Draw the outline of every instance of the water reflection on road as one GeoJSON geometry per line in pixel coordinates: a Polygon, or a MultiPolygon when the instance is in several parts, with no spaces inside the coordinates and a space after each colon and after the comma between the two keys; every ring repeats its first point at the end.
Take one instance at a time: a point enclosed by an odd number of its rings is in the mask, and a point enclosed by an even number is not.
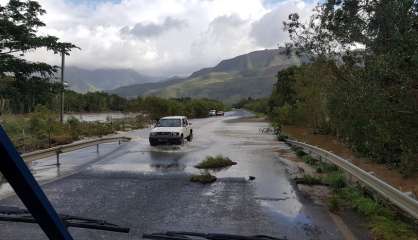
{"type": "Polygon", "coordinates": [[[52,165],[56,160],[52,158],[33,162],[30,167],[39,181],[45,182],[71,175],[55,184],[50,184],[45,187],[57,201],[57,205],[63,210],[73,214],[88,212],[110,217],[114,220],[124,221],[134,229],[134,234],[140,235],[141,231],[170,230],[192,230],[210,232],[216,231],[247,234],[259,233],[280,236],[288,234],[288,239],[340,239],[339,233],[323,208],[312,206],[300,200],[288,178],[286,171],[287,167],[274,150],[290,151],[285,144],[278,143],[272,135],[261,135],[258,129],[268,127],[268,123],[243,117],[249,116],[247,112],[242,111],[233,113],[227,113],[225,117],[192,120],[194,129],[194,140],[182,146],[166,146],[150,147],[147,138],[150,129],[136,130],[126,134],[134,139],[122,145],[108,144],[101,146],[99,155],[92,149],[85,149],[63,155],[61,168],[52,165]],[[213,173],[219,180],[213,184],[205,186],[188,182],[190,175],[200,172],[194,166],[207,156],[219,154],[226,156],[239,164],[213,173]],[[102,209],[97,203],[102,203],[110,208],[102,209]],[[248,181],[249,176],[255,176],[255,181],[248,181]],[[73,202],[78,202],[78,208],[73,208],[73,202]],[[89,202],[95,200],[99,202],[89,202]]]}
{"type": "Polygon", "coordinates": [[[112,112],[108,112],[110,113],[74,113],[64,114],[64,121],[66,121],[69,119],[74,118],[80,121],[87,122],[97,122],[95,121],[102,122],[108,122],[113,120],[126,118],[133,117],[134,117],[138,114],[132,113],[112,112]]]}

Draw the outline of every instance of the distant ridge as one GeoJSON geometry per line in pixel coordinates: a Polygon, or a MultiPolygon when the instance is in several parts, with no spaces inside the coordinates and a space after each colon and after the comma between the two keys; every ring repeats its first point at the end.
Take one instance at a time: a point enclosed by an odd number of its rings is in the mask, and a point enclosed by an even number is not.
{"type": "Polygon", "coordinates": [[[288,67],[301,64],[305,61],[291,52],[290,53],[285,49],[281,48],[279,49],[269,49],[252,52],[229,59],[223,60],[215,66],[210,68],[204,68],[191,74],[188,78],[176,78],[154,83],[136,84],[117,88],[108,92],[117,94],[126,97],[131,97],[153,95],[170,98],[181,97],[204,97],[216,99],[228,102],[233,102],[242,98],[251,97],[255,98],[267,96],[270,94],[277,72],[288,67]]]}
{"type": "Polygon", "coordinates": [[[65,68],[65,80],[69,83],[70,89],[75,91],[84,93],[90,91],[104,91],[113,89],[118,87],[130,85],[135,84],[140,84],[148,82],[154,82],[162,79],[160,78],[143,75],[131,69],[115,69],[105,68],[90,70],[72,66],[70,66],[65,68]]]}

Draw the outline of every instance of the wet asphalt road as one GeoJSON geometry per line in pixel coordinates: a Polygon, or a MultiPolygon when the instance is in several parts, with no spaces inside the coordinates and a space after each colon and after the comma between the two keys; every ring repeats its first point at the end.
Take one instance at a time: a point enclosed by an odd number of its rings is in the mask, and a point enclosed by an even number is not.
{"type": "MultiPolygon", "coordinates": [[[[267,123],[238,118],[248,116],[247,111],[230,112],[223,117],[192,120],[195,139],[181,147],[172,146],[150,147],[147,138],[149,129],[134,131],[127,133],[134,139],[130,142],[121,145],[113,144],[102,144],[98,155],[93,147],[62,155],[60,168],[53,166],[54,158],[36,161],[31,164],[31,168],[37,178],[42,184],[44,190],[58,212],[65,214],[101,219],[131,228],[131,232],[127,234],[83,229],[69,228],[74,239],[140,239],[143,233],[174,231],[189,231],[227,233],[250,235],[263,234],[292,239],[343,239],[324,207],[316,205],[298,196],[288,178],[286,171],[287,167],[272,149],[287,149],[287,146],[274,140],[273,136],[259,134],[259,128],[268,127],[267,123]],[[219,179],[213,185],[203,185],[189,182],[190,175],[198,172],[193,166],[207,156],[221,154],[229,157],[239,164],[215,173],[219,179]],[[256,176],[255,181],[248,181],[248,176],[256,176]]],[[[33,224],[11,223],[0,222],[0,239],[47,239],[39,227],[33,224]]],[[[0,205],[17,206],[22,207],[20,200],[13,195],[7,185],[3,183],[0,187],[0,205]]]]}

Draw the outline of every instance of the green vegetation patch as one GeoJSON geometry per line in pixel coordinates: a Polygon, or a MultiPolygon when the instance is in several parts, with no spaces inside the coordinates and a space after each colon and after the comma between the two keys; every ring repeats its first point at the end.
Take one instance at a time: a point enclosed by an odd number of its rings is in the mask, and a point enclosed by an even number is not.
{"type": "Polygon", "coordinates": [[[279,133],[278,135],[277,133],[277,140],[280,141],[285,141],[289,138],[288,135],[287,135],[283,133],[279,133]]]}
{"type": "Polygon", "coordinates": [[[295,152],[298,157],[302,157],[306,155],[307,155],[301,148],[292,146],[291,149],[295,152]]]}
{"type": "Polygon", "coordinates": [[[212,156],[210,156],[206,157],[206,159],[195,166],[196,168],[201,169],[215,169],[224,168],[229,166],[236,165],[237,163],[232,161],[227,157],[221,156],[223,155],[219,155],[214,157],[212,156]]]}
{"type": "Polygon", "coordinates": [[[397,215],[394,211],[387,207],[381,202],[371,197],[358,187],[344,187],[335,192],[332,197],[329,205],[334,209],[339,209],[343,207],[350,208],[364,216],[368,219],[370,229],[375,239],[381,239],[385,240],[396,239],[407,240],[418,239],[418,235],[416,227],[414,227],[412,223],[407,222],[397,215]]]}
{"type": "Polygon", "coordinates": [[[214,176],[207,172],[191,176],[190,180],[191,182],[195,182],[205,184],[209,184],[215,182],[217,180],[216,176],[214,176]]]}
{"type": "MultiPolygon", "coordinates": [[[[312,166],[316,166],[317,165],[319,161],[318,160],[314,158],[302,151],[303,152],[302,156],[302,160],[306,163],[312,166]]],[[[297,153],[297,155],[300,156],[301,154],[301,152],[297,153]]]]}
{"type": "Polygon", "coordinates": [[[334,190],[336,190],[344,188],[346,185],[344,174],[340,171],[334,171],[322,177],[322,181],[328,185],[334,190]]]}
{"type": "Polygon", "coordinates": [[[313,176],[306,174],[301,178],[296,178],[294,179],[296,183],[296,184],[313,185],[325,185],[321,178],[319,177],[313,176]]]}
{"type": "Polygon", "coordinates": [[[344,173],[336,166],[313,158],[309,155],[305,154],[300,154],[302,150],[299,148],[292,148],[304,160],[304,162],[315,168],[319,176],[305,175],[301,178],[294,179],[297,184],[314,185],[324,185],[328,186],[333,190],[333,194],[328,198],[328,206],[330,211],[335,212],[341,209],[346,208],[352,209],[367,218],[371,232],[375,239],[384,239],[382,240],[396,239],[407,240],[418,239],[418,231],[415,226],[399,217],[396,212],[386,206],[380,201],[374,198],[363,189],[359,187],[348,186],[346,182],[344,173]]]}
{"type": "Polygon", "coordinates": [[[329,164],[321,161],[315,166],[316,168],[316,172],[319,173],[325,173],[334,172],[339,170],[338,167],[333,164],[329,164]]]}
{"type": "Polygon", "coordinates": [[[32,151],[69,143],[87,137],[91,137],[102,136],[114,133],[120,131],[136,129],[144,127],[147,121],[142,115],[133,118],[119,119],[107,123],[95,122],[82,122],[73,117],[62,123],[60,122],[57,114],[44,106],[37,106],[34,112],[23,115],[3,115],[1,123],[2,125],[20,153],[21,152],[28,152],[32,151]]]}

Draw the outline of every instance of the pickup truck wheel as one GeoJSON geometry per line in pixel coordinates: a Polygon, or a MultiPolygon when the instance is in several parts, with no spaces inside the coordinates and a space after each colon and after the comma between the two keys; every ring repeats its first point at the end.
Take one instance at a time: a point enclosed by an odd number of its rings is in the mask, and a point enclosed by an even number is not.
{"type": "Polygon", "coordinates": [[[157,143],[154,141],[150,141],[152,140],[149,141],[151,146],[157,146],[157,143]]]}
{"type": "Polygon", "coordinates": [[[187,139],[187,141],[191,142],[193,138],[193,132],[191,131],[189,135],[186,139],[187,139]]]}
{"type": "Polygon", "coordinates": [[[184,143],[184,136],[182,135],[180,139],[178,141],[178,145],[183,145],[184,143]]]}

